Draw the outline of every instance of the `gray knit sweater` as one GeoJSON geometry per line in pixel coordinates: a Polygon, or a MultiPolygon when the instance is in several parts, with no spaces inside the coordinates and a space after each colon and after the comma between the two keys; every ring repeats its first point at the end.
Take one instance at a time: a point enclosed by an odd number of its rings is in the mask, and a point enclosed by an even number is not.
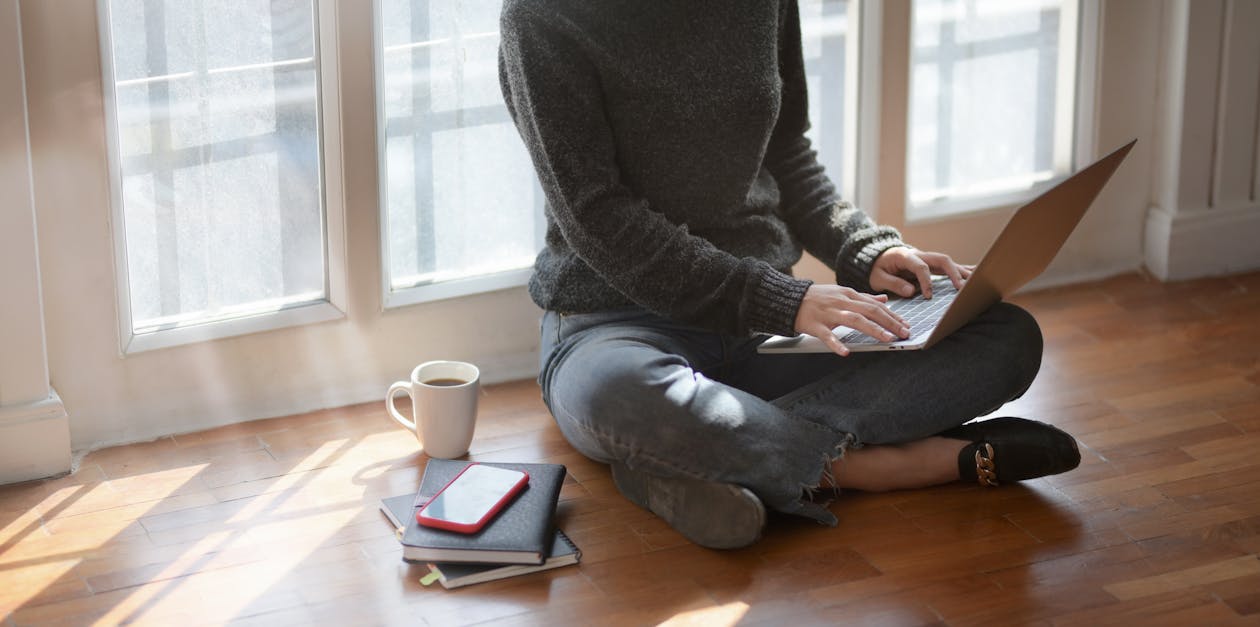
{"type": "Polygon", "coordinates": [[[809,282],[789,275],[803,247],[836,270],[838,283],[868,292],[871,265],[882,251],[901,243],[895,230],[874,225],[867,215],[839,198],[804,134],[809,124],[798,11],[793,0],[505,0],[501,22],[500,81],[507,106],[530,153],[547,198],[546,247],[537,258],[529,292],[539,307],[565,312],[590,312],[636,304],[679,321],[738,336],[759,332],[794,335],[795,316],[809,282]]]}

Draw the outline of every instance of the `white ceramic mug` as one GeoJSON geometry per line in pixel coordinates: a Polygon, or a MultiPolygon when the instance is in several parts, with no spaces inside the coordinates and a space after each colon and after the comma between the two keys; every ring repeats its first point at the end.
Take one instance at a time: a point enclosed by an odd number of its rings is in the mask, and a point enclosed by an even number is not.
{"type": "Polygon", "coordinates": [[[387,408],[394,420],[415,433],[425,453],[434,458],[457,458],[467,453],[473,438],[477,412],[479,389],[479,369],[472,364],[453,361],[431,361],[420,364],[413,370],[409,381],[395,382],[389,387],[386,400],[387,408]],[[394,400],[398,392],[406,392],[412,399],[413,419],[408,419],[396,409],[394,400]]]}

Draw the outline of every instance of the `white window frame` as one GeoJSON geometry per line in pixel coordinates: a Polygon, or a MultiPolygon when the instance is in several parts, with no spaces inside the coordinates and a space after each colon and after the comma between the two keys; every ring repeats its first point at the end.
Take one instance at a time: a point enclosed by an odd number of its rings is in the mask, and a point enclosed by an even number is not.
{"type": "Polygon", "coordinates": [[[260,311],[251,306],[250,313],[238,316],[229,315],[138,333],[134,331],[129,280],[119,143],[117,101],[114,79],[112,36],[108,0],[96,0],[103,81],[111,226],[114,249],[114,269],[120,354],[124,356],[140,352],[346,318],[346,255],[344,183],[343,178],[337,43],[337,0],[315,0],[316,26],[315,38],[317,81],[316,103],[320,122],[318,137],[323,210],[322,216],[326,266],[324,299],[291,303],[284,299],[277,299],[272,310],[260,311]]]}
{"type": "MultiPolygon", "coordinates": [[[[1060,60],[1073,56],[1075,88],[1074,119],[1069,132],[1055,136],[1056,143],[1070,142],[1071,164],[1056,163],[1056,167],[1066,167],[1068,171],[1024,190],[1003,192],[982,196],[948,199],[913,208],[909,197],[907,173],[909,162],[909,109],[911,65],[911,0],[853,0],[860,3],[861,37],[859,115],[856,202],[882,222],[903,230],[909,241],[924,233],[931,244],[954,236],[928,234],[945,223],[953,223],[946,229],[957,233],[973,231],[972,225],[994,233],[1013,210],[1071,173],[1071,169],[1091,160],[1095,147],[1095,107],[1101,3],[1077,0],[1069,20],[1075,20],[1077,43],[1074,49],[1060,52],[1060,60]]],[[[1066,108],[1058,106],[1056,115],[1064,115],[1066,108]]]]}
{"type": "MultiPolygon", "coordinates": [[[[495,272],[439,279],[411,286],[394,288],[391,278],[391,239],[389,231],[387,161],[388,139],[386,135],[387,118],[385,110],[384,81],[383,11],[382,0],[372,0],[372,48],[374,75],[374,101],[376,125],[377,191],[378,195],[381,293],[382,310],[525,286],[533,272],[532,263],[525,267],[495,272]]],[[[538,235],[535,242],[536,252],[544,247],[545,217],[540,205],[534,213],[535,230],[538,235]]],[[[535,181],[535,193],[541,198],[542,190],[535,181]]]]}

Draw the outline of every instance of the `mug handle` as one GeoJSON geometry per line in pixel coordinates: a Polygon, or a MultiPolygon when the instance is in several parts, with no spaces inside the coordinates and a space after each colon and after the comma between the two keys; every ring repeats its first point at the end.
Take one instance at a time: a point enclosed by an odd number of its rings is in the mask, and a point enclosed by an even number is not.
{"type": "MultiPolygon", "coordinates": [[[[417,430],[416,424],[399,413],[395,407],[394,400],[397,392],[402,391],[411,396],[411,387],[410,382],[400,381],[392,384],[388,389],[386,402],[388,410],[392,418],[401,425],[413,432],[417,430]]],[[[412,398],[413,405],[416,401],[412,398]]]]}

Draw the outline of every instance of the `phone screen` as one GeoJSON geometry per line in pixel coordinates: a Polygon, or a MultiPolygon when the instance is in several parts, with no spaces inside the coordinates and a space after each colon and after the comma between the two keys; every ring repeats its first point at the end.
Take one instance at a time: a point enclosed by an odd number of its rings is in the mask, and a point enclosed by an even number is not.
{"type": "Polygon", "coordinates": [[[457,479],[448,486],[425,506],[424,513],[427,517],[444,520],[459,524],[472,524],[477,522],[505,496],[522,479],[522,472],[476,464],[469,467],[459,475],[457,479]]]}

